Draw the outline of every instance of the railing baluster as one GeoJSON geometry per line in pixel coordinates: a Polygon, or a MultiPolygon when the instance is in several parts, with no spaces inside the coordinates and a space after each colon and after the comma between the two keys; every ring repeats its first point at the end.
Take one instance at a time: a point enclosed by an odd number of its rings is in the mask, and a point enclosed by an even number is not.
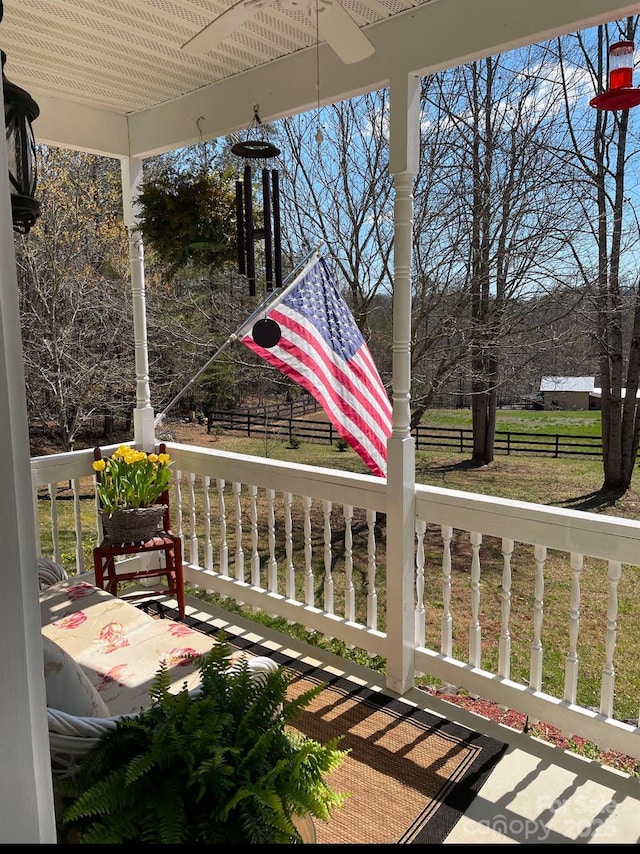
{"type": "Polygon", "coordinates": [[[376,578],[376,557],[375,553],[376,549],[375,529],[376,513],[374,510],[367,510],[367,526],[368,530],[367,553],[367,626],[373,629],[377,629],[377,601],[376,578]]]}
{"type": "Polygon", "coordinates": [[[182,488],[182,481],[183,475],[181,470],[174,470],[173,476],[173,480],[175,488],[175,509],[171,515],[175,514],[175,533],[182,538],[183,546],[183,557],[184,555],[184,542],[183,519],[182,488]]]}
{"type": "Polygon", "coordinates": [[[284,520],[285,542],[285,558],[286,562],[285,573],[285,593],[286,597],[292,600],[297,600],[295,581],[295,567],[293,562],[292,515],[292,493],[289,492],[284,494],[284,520]]]}
{"type": "Polygon", "coordinates": [[[441,621],[441,653],[450,658],[452,654],[452,637],[453,623],[451,611],[451,571],[452,567],[451,554],[451,543],[453,535],[453,527],[443,525],[441,528],[441,535],[443,543],[442,566],[443,611],[441,621]]]}
{"type": "Polygon", "coordinates": [[[510,539],[502,539],[502,547],[503,563],[501,589],[502,606],[501,611],[501,630],[499,644],[498,675],[508,679],[510,675],[511,651],[511,637],[509,628],[511,604],[511,583],[512,579],[511,566],[511,559],[514,548],[514,541],[510,539]]]}
{"type": "Polygon", "coordinates": [[[227,518],[225,496],[225,479],[221,478],[216,478],[216,484],[218,503],[218,524],[219,546],[219,561],[220,573],[225,577],[229,577],[229,550],[227,530],[227,518]]]}
{"type": "Polygon", "coordinates": [[[544,569],[547,553],[546,547],[539,545],[534,546],[534,558],[536,566],[534,589],[533,636],[531,647],[530,675],[529,684],[531,688],[537,691],[541,690],[542,679],[543,648],[541,639],[543,618],[544,584],[544,569]]]}
{"type": "Polygon", "coordinates": [[[344,542],[345,552],[345,619],[352,621],[356,620],[355,611],[355,590],[353,580],[353,533],[352,529],[353,517],[353,506],[349,505],[343,505],[343,514],[345,522],[345,538],[344,542]]]}
{"type": "MultiPolygon", "coordinates": [[[[205,475],[202,479],[203,500],[204,548],[203,546],[204,558],[204,567],[210,571],[213,569],[213,552],[211,532],[211,513],[210,490],[210,477],[205,475]]],[[[221,566],[220,573],[224,574],[221,566]]]]}
{"type": "Polygon", "coordinates": [[[257,501],[258,489],[255,484],[249,485],[250,508],[251,555],[250,562],[250,568],[251,584],[256,587],[261,587],[260,568],[259,540],[258,521],[258,505],[257,501]]]}
{"type": "Polygon", "coordinates": [[[583,555],[575,553],[570,553],[571,579],[570,609],[569,618],[569,650],[565,660],[565,674],[563,700],[575,704],[577,695],[578,671],[579,659],[577,651],[579,632],[581,594],[580,579],[583,568],[583,555]]]}
{"type": "Polygon", "coordinates": [[[472,550],[471,577],[471,618],[469,630],[469,661],[472,666],[481,667],[481,628],[479,620],[480,592],[480,574],[481,570],[480,557],[480,547],[482,543],[482,534],[478,532],[470,532],[470,539],[472,550]]]}
{"type": "Polygon", "coordinates": [[[84,552],[82,547],[83,537],[83,533],[81,515],[80,490],[80,480],[74,478],[71,482],[73,494],[74,514],[74,522],[76,538],[76,564],[79,572],[85,571],[85,561],[84,552]]]}
{"type": "Polygon", "coordinates": [[[416,524],[416,602],[414,624],[414,638],[416,646],[425,646],[425,618],[424,595],[424,572],[425,560],[424,541],[426,530],[426,521],[417,519],[416,524]]]}
{"type": "Polygon", "coordinates": [[[188,477],[189,489],[190,511],[190,562],[196,566],[199,562],[196,507],[195,492],[195,487],[196,475],[190,472],[188,477]]]}
{"type": "Polygon", "coordinates": [[[305,597],[305,604],[312,607],[314,606],[314,581],[312,561],[311,522],[311,514],[312,498],[304,495],[303,499],[304,521],[304,545],[305,567],[305,583],[304,587],[305,597]]]}
{"type": "Polygon", "coordinates": [[[54,561],[60,562],[61,558],[60,542],[58,517],[56,497],[57,491],[57,484],[49,483],[47,487],[50,499],[50,516],[52,536],[54,561]]]}
{"type": "Polygon", "coordinates": [[[274,506],[275,498],[275,490],[271,489],[266,489],[267,505],[267,534],[268,550],[267,573],[267,585],[270,592],[277,593],[278,589],[277,564],[275,550],[276,541],[275,520],[275,510],[274,506]]]}
{"type": "Polygon", "coordinates": [[[600,713],[608,717],[612,717],[615,682],[615,676],[614,659],[616,643],[618,607],[618,586],[621,575],[621,562],[610,560],[608,564],[608,572],[609,586],[607,610],[607,625],[605,637],[605,649],[606,659],[603,669],[600,708],[600,713]]]}
{"type": "Polygon", "coordinates": [[[32,509],[34,516],[35,540],[36,556],[43,556],[42,535],[42,527],[40,521],[40,512],[39,505],[40,499],[38,493],[38,484],[34,478],[32,472],[32,509]]]}
{"type": "Polygon", "coordinates": [[[243,517],[241,495],[241,483],[233,481],[232,490],[234,498],[235,516],[235,537],[236,541],[235,556],[235,579],[244,583],[245,579],[243,537],[243,530],[242,521],[243,517]]]}
{"type": "Polygon", "coordinates": [[[331,518],[332,502],[327,500],[323,500],[324,536],[323,535],[324,575],[324,608],[327,613],[334,614],[334,584],[332,572],[332,555],[331,532],[331,518]]]}

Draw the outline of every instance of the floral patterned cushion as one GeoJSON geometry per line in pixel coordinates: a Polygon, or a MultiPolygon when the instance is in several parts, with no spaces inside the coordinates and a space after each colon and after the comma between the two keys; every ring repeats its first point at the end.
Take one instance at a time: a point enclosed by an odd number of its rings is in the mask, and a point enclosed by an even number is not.
{"type": "Polygon", "coordinates": [[[108,626],[112,623],[117,623],[121,634],[126,635],[141,626],[149,625],[154,619],[140,609],[84,581],[72,578],[68,578],[40,592],[41,624],[44,632],[65,648],[67,652],[75,658],[100,637],[101,632],[109,631],[108,626]]]}
{"type": "Polygon", "coordinates": [[[43,653],[47,706],[76,716],[108,717],[111,712],[83,671],[65,651],[45,635],[43,635],[43,653]]]}
{"type": "Polygon", "coordinates": [[[135,713],[150,703],[148,690],[162,660],[168,663],[172,689],[177,692],[186,683],[189,689],[197,686],[199,679],[197,657],[210,650],[216,640],[175,621],[155,619],[134,605],[82,581],[69,578],[41,592],[40,599],[43,634],[67,651],[80,666],[113,715],[135,713]]]}

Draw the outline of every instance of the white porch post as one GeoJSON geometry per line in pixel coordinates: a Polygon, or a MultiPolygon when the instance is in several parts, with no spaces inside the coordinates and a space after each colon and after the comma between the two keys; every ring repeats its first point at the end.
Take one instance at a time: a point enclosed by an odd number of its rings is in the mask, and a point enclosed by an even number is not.
{"type": "MultiPolygon", "coordinates": [[[[15,259],[6,144],[0,146],[0,321],[0,446],[2,450],[2,488],[0,492],[0,536],[2,591],[0,597],[0,681],[2,696],[0,703],[0,829],[3,843],[56,843],[56,835],[46,705],[36,563],[34,513],[31,491],[30,456],[15,259]]],[[[4,117],[0,129],[3,141],[6,137],[4,117]]]]}
{"type": "Polygon", "coordinates": [[[414,634],[415,452],[410,430],[411,344],[411,289],[413,206],[413,182],[418,169],[419,147],[420,80],[411,76],[392,79],[390,86],[390,172],[393,176],[395,189],[394,226],[393,343],[393,430],[388,445],[387,577],[387,628],[389,643],[387,663],[387,687],[398,693],[404,693],[414,682],[414,634]]]}
{"type": "Polygon", "coordinates": [[[144,256],[142,238],[137,228],[136,210],[133,199],[139,194],[143,175],[143,159],[130,157],[121,159],[121,167],[124,219],[129,235],[129,251],[131,275],[135,352],[136,382],[136,407],[134,411],[134,444],[139,448],[148,452],[152,450],[155,442],[154,414],[150,399],[149,371],[144,269],[144,256]]]}

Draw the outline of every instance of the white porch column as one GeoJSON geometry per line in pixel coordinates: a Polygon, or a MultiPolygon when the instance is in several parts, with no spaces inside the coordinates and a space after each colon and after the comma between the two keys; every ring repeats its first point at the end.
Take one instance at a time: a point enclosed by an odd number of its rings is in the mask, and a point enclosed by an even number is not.
{"type": "Polygon", "coordinates": [[[134,444],[139,448],[148,452],[152,450],[155,442],[154,412],[151,406],[150,395],[144,268],[144,256],[142,238],[137,226],[136,210],[133,200],[140,192],[143,174],[143,162],[141,158],[122,158],[121,166],[124,220],[128,229],[134,330],[136,378],[136,407],[134,411],[134,444]]]}
{"type": "Polygon", "coordinates": [[[411,76],[392,79],[390,87],[390,155],[389,170],[393,177],[395,189],[394,231],[393,340],[393,430],[388,445],[387,580],[387,630],[389,638],[389,649],[387,663],[387,687],[402,694],[413,685],[414,669],[413,651],[414,643],[415,450],[410,431],[411,344],[411,282],[413,214],[413,182],[418,169],[419,149],[420,79],[411,76]]]}
{"type": "MultiPolygon", "coordinates": [[[[56,843],[56,837],[40,624],[35,544],[34,513],[31,491],[30,457],[25,389],[6,145],[0,146],[0,326],[0,446],[2,450],[2,488],[0,492],[0,550],[2,554],[0,608],[0,843],[56,843]]],[[[0,128],[3,141],[6,137],[4,118],[0,128]]]]}

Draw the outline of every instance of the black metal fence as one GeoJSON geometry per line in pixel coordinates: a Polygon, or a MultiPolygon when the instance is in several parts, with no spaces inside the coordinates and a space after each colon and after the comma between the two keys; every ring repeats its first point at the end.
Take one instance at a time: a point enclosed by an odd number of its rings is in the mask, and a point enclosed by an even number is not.
{"type": "MultiPolygon", "coordinates": [[[[255,438],[267,436],[279,437],[293,444],[297,442],[316,442],[332,444],[340,440],[340,434],[330,422],[281,416],[276,408],[270,413],[262,411],[215,411],[210,413],[207,420],[207,433],[217,430],[236,432],[255,438]]],[[[602,441],[600,436],[586,436],[500,431],[496,431],[494,449],[496,454],[541,454],[554,457],[577,455],[582,456],[602,456],[602,441]]],[[[473,431],[469,428],[430,427],[421,425],[412,432],[417,450],[433,447],[446,448],[462,453],[471,452],[473,448],[473,431]]]]}

